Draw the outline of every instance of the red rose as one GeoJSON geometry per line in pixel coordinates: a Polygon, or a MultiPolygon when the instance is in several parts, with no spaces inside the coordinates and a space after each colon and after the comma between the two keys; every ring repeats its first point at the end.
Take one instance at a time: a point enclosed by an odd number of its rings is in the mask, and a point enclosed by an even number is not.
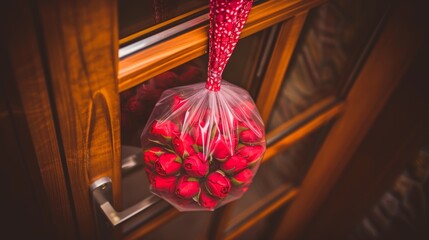
{"type": "Polygon", "coordinates": [[[152,168],[155,163],[159,158],[159,156],[165,152],[164,150],[158,147],[153,147],[144,151],[143,156],[145,166],[152,168]]]}
{"type": "Polygon", "coordinates": [[[186,157],[189,155],[194,153],[193,144],[195,144],[193,138],[188,134],[184,134],[183,138],[181,138],[178,136],[173,137],[172,142],[173,147],[175,151],[178,155],[182,157],[186,157]]]}
{"type": "Polygon", "coordinates": [[[200,69],[196,67],[191,65],[187,65],[183,70],[183,71],[179,76],[179,81],[184,85],[198,82],[202,79],[203,75],[201,70],[200,69]]]}
{"type": "Polygon", "coordinates": [[[245,121],[240,121],[238,124],[238,130],[239,132],[250,129],[251,130],[257,134],[259,135],[263,135],[263,126],[261,126],[254,121],[250,119],[245,119],[245,121]]]}
{"type": "Polygon", "coordinates": [[[200,205],[211,210],[213,210],[216,206],[218,203],[220,199],[213,197],[204,190],[201,190],[201,192],[199,196],[199,201],[200,205]]]}
{"type": "Polygon", "coordinates": [[[211,195],[219,198],[223,198],[227,196],[231,189],[231,185],[230,181],[225,175],[223,172],[218,170],[209,174],[208,176],[205,184],[206,188],[211,195]]]}
{"type": "Polygon", "coordinates": [[[234,134],[234,137],[232,138],[236,139],[235,132],[237,128],[238,124],[238,122],[236,118],[231,119],[225,120],[220,121],[218,125],[217,126],[217,131],[225,135],[225,134],[229,135],[234,134]]]}
{"type": "Polygon", "coordinates": [[[155,174],[152,174],[151,180],[151,184],[154,190],[158,191],[163,192],[173,193],[175,188],[177,178],[174,176],[167,176],[163,177],[155,174]]]}
{"type": "Polygon", "coordinates": [[[179,95],[174,95],[173,97],[172,110],[175,111],[180,108],[185,104],[187,100],[179,95]]]}
{"type": "Polygon", "coordinates": [[[181,158],[175,154],[171,153],[164,153],[159,157],[158,161],[155,162],[155,169],[157,173],[163,176],[170,175],[174,175],[179,172],[179,171],[181,167],[181,158]]]}
{"type": "Polygon", "coordinates": [[[204,122],[206,121],[200,120],[202,121],[195,121],[191,128],[191,130],[190,132],[197,145],[202,146],[206,144],[207,144],[208,139],[207,139],[210,132],[208,129],[208,123],[204,122]]]}
{"type": "Polygon", "coordinates": [[[231,175],[235,174],[243,170],[248,167],[248,161],[243,157],[239,155],[235,155],[228,158],[224,163],[223,161],[220,165],[220,168],[225,172],[231,175]]]}
{"type": "Polygon", "coordinates": [[[264,146],[256,145],[254,146],[244,146],[238,149],[237,154],[247,159],[248,164],[251,165],[261,160],[263,154],[265,150],[264,146]]]}
{"type": "Polygon", "coordinates": [[[255,133],[253,130],[250,129],[242,131],[239,133],[240,141],[246,144],[250,144],[259,143],[262,139],[262,135],[259,133],[255,133]]]}
{"type": "Polygon", "coordinates": [[[183,161],[183,165],[185,170],[189,176],[196,177],[203,177],[207,175],[209,169],[209,165],[208,161],[204,158],[203,154],[199,152],[199,153],[194,154],[189,156],[183,161]]]}
{"type": "Polygon", "coordinates": [[[244,170],[238,173],[234,176],[231,178],[231,182],[235,185],[241,185],[246,183],[250,183],[251,179],[252,181],[253,174],[251,170],[249,169],[244,169],[244,170]]]}
{"type": "Polygon", "coordinates": [[[216,137],[212,142],[212,156],[218,160],[222,162],[232,155],[237,145],[237,138],[235,137],[231,138],[221,137],[216,137]]]}
{"type": "Polygon", "coordinates": [[[127,102],[126,107],[125,109],[129,112],[130,112],[138,116],[144,115],[145,111],[143,110],[145,110],[144,106],[141,102],[136,96],[133,96],[129,98],[127,102]]]}
{"type": "Polygon", "coordinates": [[[158,75],[151,80],[153,80],[156,87],[159,88],[164,89],[173,87],[178,85],[178,78],[177,74],[171,71],[168,71],[158,75]]]}
{"type": "Polygon", "coordinates": [[[179,134],[179,127],[174,123],[171,121],[167,120],[162,122],[156,121],[154,121],[151,127],[150,132],[151,134],[156,135],[160,135],[168,139],[170,139],[174,136],[175,136],[179,134]]]}
{"type": "Polygon", "coordinates": [[[193,197],[199,193],[200,189],[198,179],[187,176],[181,176],[178,181],[176,188],[175,193],[178,197],[186,199],[189,199],[193,197]]]}

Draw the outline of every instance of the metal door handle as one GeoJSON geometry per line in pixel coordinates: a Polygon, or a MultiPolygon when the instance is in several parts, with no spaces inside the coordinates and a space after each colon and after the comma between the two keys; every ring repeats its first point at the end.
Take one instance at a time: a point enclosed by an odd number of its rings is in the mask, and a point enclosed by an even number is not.
{"type": "Polygon", "coordinates": [[[110,177],[104,177],[97,180],[91,184],[90,189],[93,201],[95,203],[94,207],[99,209],[105,216],[113,227],[117,226],[139,213],[143,211],[153,205],[161,201],[162,200],[154,195],[152,195],[146,198],[132,206],[124,210],[119,212],[114,209],[110,202],[112,201],[112,185],[110,177]]]}
{"type": "Polygon", "coordinates": [[[90,189],[90,195],[92,199],[93,205],[94,214],[96,222],[97,230],[99,239],[114,239],[114,228],[124,223],[131,218],[136,215],[144,211],[153,206],[163,202],[161,199],[154,195],[151,195],[130,207],[122,211],[115,210],[111,203],[112,201],[112,183],[110,177],[102,177],[91,184],[90,189]]]}

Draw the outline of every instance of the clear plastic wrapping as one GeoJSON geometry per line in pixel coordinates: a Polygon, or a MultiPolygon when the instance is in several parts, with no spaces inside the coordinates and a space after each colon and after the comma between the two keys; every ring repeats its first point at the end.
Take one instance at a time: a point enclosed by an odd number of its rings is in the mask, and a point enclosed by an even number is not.
{"type": "Polygon", "coordinates": [[[246,192],[258,168],[266,147],[265,140],[264,126],[253,101],[247,91],[223,80],[221,86],[221,91],[211,91],[206,88],[205,83],[199,83],[182,87],[177,87],[164,91],[156,105],[141,136],[145,168],[150,184],[151,191],[169,202],[181,211],[204,210],[212,210],[240,197],[246,192]]]}

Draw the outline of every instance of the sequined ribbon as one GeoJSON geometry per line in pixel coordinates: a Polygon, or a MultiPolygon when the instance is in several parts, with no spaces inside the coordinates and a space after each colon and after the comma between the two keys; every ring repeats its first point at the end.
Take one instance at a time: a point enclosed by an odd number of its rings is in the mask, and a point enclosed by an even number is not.
{"type": "Polygon", "coordinates": [[[253,0],[210,0],[210,9],[209,48],[208,77],[206,85],[206,89],[213,91],[219,91],[222,74],[229,59],[238,41],[239,36],[246,21],[249,13],[252,6],[253,0]]]}

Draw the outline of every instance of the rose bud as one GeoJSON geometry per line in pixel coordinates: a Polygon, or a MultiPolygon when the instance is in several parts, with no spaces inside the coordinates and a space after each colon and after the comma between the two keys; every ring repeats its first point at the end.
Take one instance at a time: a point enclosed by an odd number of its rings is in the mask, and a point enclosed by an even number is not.
{"type": "Polygon", "coordinates": [[[259,143],[262,139],[262,135],[254,132],[253,130],[249,129],[247,130],[242,131],[239,133],[240,141],[246,144],[250,144],[259,143]]]}
{"type": "Polygon", "coordinates": [[[252,179],[253,174],[251,170],[249,169],[244,169],[244,170],[238,173],[234,176],[231,178],[231,182],[235,185],[241,185],[245,183],[249,183],[252,179]]]}
{"type": "Polygon", "coordinates": [[[181,138],[177,136],[173,137],[172,142],[173,147],[175,151],[178,155],[182,157],[186,157],[189,155],[194,153],[193,144],[195,144],[195,143],[192,137],[188,134],[184,134],[183,138],[181,138]]]}
{"type": "Polygon", "coordinates": [[[179,95],[174,95],[173,97],[172,110],[175,111],[180,108],[185,104],[187,100],[183,98],[179,95]]]}
{"type": "Polygon", "coordinates": [[[216,206],[218,203],[220,199],[213,197],[204,190],[202,190],[199,196],[199,201],[200,205],[211,210],[213,210],[216,206]]]}
{"type": "Polygon", "coordinates": [[[167,176],[163,177],[155,174],[152,174],[151,181],[151,185],[152,183],[153,190],[157,190],[157,191],[173,193],[175,188],[177,177],[175,176],[167,176]]]}
{"type": "Polygon", "coordinates": [[[238,138],[235,135],[236,130],[238,125],[238,122],[236,118],[234,118],[232,119],[224,120],[224,119],[218,123],[217,127],[217,131],[221,133],[221,134],[230,135],[234,134],[234,138],[238,138]]]}
{"type": "Polygon", "coordinates": [[[186,199],[189,199],[193,197],[199,193],[200,189],[199,183],[198,179],[187,176],[181,176],[178,181],[176,188],[175,193],[178,197],[186,199]]]}
{"type": "Polygon", "coordinates": [[[169,175],[173,175],[179,172],[179,171],[181,167],[181,158],[175,154],[171,153],[164,153],[159,157],[158,161],[155,162],[155,169],[157,173],[163,176],[169,175]]]}
{"type": "Polygon", "coordinates": [[[160,74],[153,78],[154,83],[157,88],[166,89],[166,88],[170,88],[174,86],[178,85],[178,78],[177,74],[171,71],[168,71],[161,74],[160,74]]]}
{"type": "Polygon", "coordinates": [[[252,130],[259,135],[262,135],[264,127],[260,124],[251,119],[244,119],[244,121],[242,121],[238,122],[238,130],[239,132],[250,129],[252,130]]]}
{"type": "Polygon", "coordinates": [[[174,123],[171,121],[166,120],[166,121],[163,122],[155,121],[153,123],[150,130],[150,133],[154,135],[160,135],[164,137],[165,138],[170,139],[174,136],[178,135],[179,131],[179,127],[174,123]]]}
{"type": "Polygon", "coordinates": [[[144,106],[141,102],[136,96],[133,96],[128,99],[125,109],[127,110],[127,111],[132,113],[138,116],[144,115],[144,106]]]}
{"type": "Polygon", "coordinates": [[[194,123],[192,127],[190,132],[197,145],[202,146],[206,144],[208,135],[209,133],[208,128],[208,124],[204,121],[201,120],[194,123]]]}
{"type": "Polygon", "coordinates": [[[206,180],[205,186],[208,191],[211,195],[219,198],[223,198],[227,196],[231,189],[231,183],[229,179],[227,178],[223,172],[218,170],[209,174],[206,180]]]}
{"type": "Polygon", "coordinates": [[[196,177],[202,177],[206,176],[209,170],[209,162],[204,158],[203,154],[199,152],[199,153],[194,154],[189,156],[183,161],[183,165],[185,170],[189,176],[196,177]]]}
{"type": "Polygon", "coordinates": [[[250,166],[251,165],[252,165],[260,160],[261,160],[263,154],[265,149],[264,147],[259,145],[254,145],[256,146],[244,146],[238,149],[237,154],[245,158],[250,166]]]}
{"type": "Polygon", "coordinates": [[[144,151],[143,155],[145,166],[152,168],[155,163],[159,158],[159,156],[165,152],[162,148],[158,147],[152,147],[144,151]]]}
{"type": "Polygon", "coordinates": [[[236,148],[237,144],[237,137],[229,138],[222,137],[218,137],[213,140],[212,145],[212,156],[218,160],[222,162],[224,161],[233,154],[233,150],[236,148]]]}
{"type": "Polygon", "coordinates": [[[201,70],[200,69],[196,67],[191,65],[187,65],[183,70],[183,71],[179,76],[179,80],[181,83],[182,84],[188,84],[198,82],[202,79],[203,75],[201,70]]]}
{"type": "Polygon", "coordinates": [[[229,158],[224,162],[221,163],[220,166],[221,169],[228,174],[231,175],[235,174],[243,170],[248,167],[248,161],[243,157],[239,155],[234,155],[229,158]]]}

